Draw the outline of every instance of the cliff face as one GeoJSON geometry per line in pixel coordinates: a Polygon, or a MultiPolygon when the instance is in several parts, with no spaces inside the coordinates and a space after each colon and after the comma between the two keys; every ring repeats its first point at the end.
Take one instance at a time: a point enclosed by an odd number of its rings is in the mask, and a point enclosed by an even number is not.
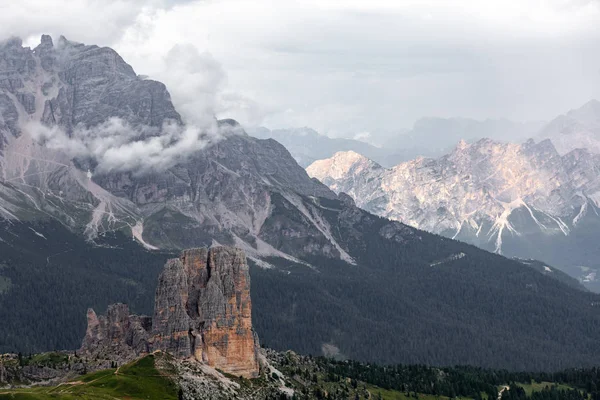
{"type": "Polygon", "coordinates": [[[259,369],[257,357],[258,340],[252,328],[249,270],[244,253],[239,249],[217,247],[209,250],[204,248],[185,250],[178,259],[169,260],[160,276],[156,292],[154,318],[129,315],[128,306],[120,304],[109,306],[107,316],[97,317],[93,310],[88,310],[88,327],[82,346],[83,353],[108,356],[120,360],[134,357],[155,350],[160,350],[182,358],[192,357],[210,366],[238,376],[258,377],[259,369]]]}
{"type": "MultiPolygon", "coordinates": [[[[309,175],[320,180],[336,192],[345,192],[355,200],[358,206],[381,216],[406,223],[417,228],[444,235],[477,245],[485,249],[512,256],[541,259],[560,265],[564,263],[559,257],[549,260],[546,254],[535,253],[547,237],[563,247],[561,252],[570,256],[587,250],[577,247],[577,242],[569,238],[586,235],[590,223],[597,224],[600,190],[600,183],[597,172],[600,167],[600,157],[586,150],[575,150],[561,157],[549,140],[536,143],[531,140],[521,145],[496,142],[485,138],[472,144],[461,141],[452,153],[437,159],[420,158],[386,169],[357,153],[341,152],[329,159],[317,161],[307,168],[309,175]],[[523,237],[532,242],[529,250],[523,251],[523,237]]],[[[585,260],[580,260],[581,265],[589,265],[585,260]]]]}
{"type": "Polygon", "coordinates": [[[179,259],[170,260],[160,277],[156,295],[153,331],[154,348],[184,357],[191,356],[214,367],[236,375],[253,376],[257,374],[256,341],[251,322],[250,277],[244,254],[241,250],[223,247],[209,249],[193,249],[184,251],[179,259]]]}
{"type": "MultiPolygon", "coordinates": [[[[320,216],[303,215],[318,212],[306,197],[311,196],[335,199],[336,195],[321,183],[310,179],[285,148],[274,140],[259,140],[246,135],[240,126],[230,120],[218,121],[218,138],[208,132],[201,135],[207,147],[184,156],[179,154],[166,164],[157,163],[141,170],[119,164],[119,168],[102,168],[100,164],[106,153],[85,150],[90,142],[113,143],[106,135],[127,146],[140,142],[173,143],[173,130],[187,129],[171,100],[164,84],[140,77],[113,49],[72,42],[62,37],[55,44],[49,36],[43,36],[40,45],[33,49],[24,46],[19,38],[0,43],[0,217],[15,220],[28,220],[52,216],[76,232],[84,232],[88,239],[95,239],[104,232],[129,226],[135,239],[146,247],[177,249],[208,246],[214,241],[243,248],[250,257],[302,257],[315,255],[350,260],[342,244],[329,233],[333,230],[320,216]],[[66,136],[76,144],[77,151],[61,142],[66,136]],[[287,240],[282,240],[279,225],[286,223],[287,240]],[[299,216],[287,220],[288,210],[299,216]],[[63,138],[55,146],[50,138],[63,138]]],[[[120,145],[110,148],[120,154],[120,145]]]]}
{"type": "Polygon", "coordinates": [[[97,316],[93,309],[88,309],[87,316],[87,329],[82,345],[82,351],[87,354],[96,356],[103,359],[110,359],[119,363],[149,352],[149,341],[151,325],[151,317],[130,315],[128,306],[124,304],[113,304],[108,307],[106,316],[97,316]]]}

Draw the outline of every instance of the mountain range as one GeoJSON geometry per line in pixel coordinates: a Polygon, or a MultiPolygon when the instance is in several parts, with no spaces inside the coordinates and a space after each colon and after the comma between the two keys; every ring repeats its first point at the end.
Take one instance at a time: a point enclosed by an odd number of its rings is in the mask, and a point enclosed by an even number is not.
{"type": "Polygon", "coordinates": [[[563,155],[575,149],[584,148],[595,153],[600,153],[600,101],[596,100],[591,100],[580,108],[571,110],[565,114],[559,116],[543,127],[538,133],[537,138],[542,139],[550,139],[553,143],[560,154],[563,155]]]}
{"type": "MultiPolygon", "coordinates": [[[[42,37],[40,45],[30,50],[17,38],[0,44],[0,268],[0,350],[29,352],[76,347],[85,330],[84,314],[89,306],[101,312],[112,302],[128,303],[134,313],[149,313],[158,273],[165,260],[184,248],[231,244],[245,251],[250,261],[254,326],[264,343],[277,349],[388,363],[469,364],[514,369],[553,369],[594,364],[600,355],[597,341],[600,325],[599,296],[569,285],[532,266],[372,214],[356,206],[350,195],[338,194],[308,174],[277,140],[252,138],[233,120],[214,121],[201,130],[183,121],[163,84],[139,76],[113,49],[42,37]]],[[[596,212],[591,191],[582,195],[580,212],[586,199],[589,218],[596,212]]],[[[547,145],[530,144],[531,152],[547,158],[547,145]]],[[[459,152],[484,145],[462,143],[459,152]]],[[[552,214],[534,214],[542,225],[552,214]]],[[[520,161],[520,150],[504,145],[520,161]]],[[[541,164],[563,159],[537,160],[541,164]]]]}
{"type": "Polygon", "coordinates": [[[522,141],[537,134],[543,124],[539,122],[521,123],[510,121],[505,119],[497,120],[488,119],[481,121],[465,118],[437,118],[430,117],[418,119],[410,130],[403,131],[394,135],[380,135],[372,139],[380,145],[373,145],[365,141],[343,138],[333,138],[320,134],[312,128],[278,129],[271,130],[261,127],[248,130],[251,136],[265,139],[270,138],[275,139],[286,147],[301,166],[306,167],[316,160],[327,158],[340,151],[355,151],[385,167],[391,167],[401,162],[410,160],[418,156],[435,157],[441,156],[451,150],[459,140],[463,139],[470,143],[483,137],[487,137],[503,141],[522,141]]]}
{"type": "Polygon", "coordinates": [[[530,140],[521,145],[482,139],[472,144],[461,141],[451,153],[437,159],[419,158],[387,169],[355,152],[339,152],[329,159],[317,161],[307,168],[309,174],[327,184],[332,190],[349,194],[359,206],[378,215],[406,223],[415,227],[474,244],[487,250],[513,257],[540,259],[578,276],[587,268],[594,270],[600,266],[597,261],[600,254],[594,239],[600,231],[599,203],[600,199],[600,156],[585,149],[575,149],[561,156],[548,138],[538,143],[530,140]]]}

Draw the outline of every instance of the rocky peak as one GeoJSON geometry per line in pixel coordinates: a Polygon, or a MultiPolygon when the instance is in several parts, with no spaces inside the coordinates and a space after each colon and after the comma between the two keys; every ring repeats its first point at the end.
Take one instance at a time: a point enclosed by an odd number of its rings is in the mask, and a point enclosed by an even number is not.
{"type": "Polygon", "coordinates": [[[46,34],[41,35],[40,46],[46,47],[51,46],[53,47],[53,41],[51,36],[46,34]]]}
{"type": "Polygon", "coordinates": [[[185,250],[178,259],[170,260],[160,277],[156,296],[153,328],[154,348],[185,357],[191,356],[211,366],[236,375],[255,376],[258,372],[257,351],[257,340],[252,329],[251,316],[250,281],[249,270],[242,250],[224,247],[216,247],[209,249],[197,249],[185,250]]]}
{"type": "Polygon", "coordinates": [[[455,151],[461,151],[467,149],[469,145],[468,144],[464,139],[461,139],[458,143],[455,149],[455,151]]]}
{"type": "Polygon", "coordinates": [[[130,359],[151,351],[160,350],[182,358],[193,358],[210,366],[238,376],[257,377],[259,370],[257,354],[259,341],[252,328],[249,270],[243,250],[225,247],[216,247],[209,249],[203,248],[184,250],[178,258],[169,260],[160,276],[156,292],[154,318],[130,315],[127,305],[119,304],[109,306],[106,316],[98,317],[92,309],[87,312],[88,326],[81,350],[86,354],[103,356],[108,359],[119,361],[130,359]]]}
{"type": "Polygon", "coordinates": [[[600,101],[593,99],[588,102],[579,108],[568,112],[567,115],[568,116],[575,119],[585,123],[594,124],[600,124],[600,101]]]}
{"type": "Polygon", "coordinates": [[[587,151],[574,151],[561,157],[550,140],[528,141],[522,145],[482,139],[472,144],[459,143],[451,154],[438,159],[418,160],[402,163],[389,170],[346,168],[331,168],[339,162],[334,158],[315,162],[307,171],[337,192],[345,192],[355,199],[358,206],[382,216],[404,222],[422,229],[472,242],[499,252],[503,251],[503,236],[509,234],[520,235],[524,232],[542,232],[549,235],[567,235],[581,219],[583,207],[589,201],[595,204],[600,188],[597,172],[600,167],[600,159],[587,151]],[[319,170],[314,166],[328,166],[319,170]]]}
{"type": "Polygon", "coordinates": [[[563,155],[576,148],[586,148],[595,153],[600,153],[600,101],[596,100],[591,100],[579,108],[571,110],[565,114],[557,117],[546,125],[538,134],[538,139],[550,139],[556,147],[559,153],[563,155]]]}
{"type": "Polygon", "coordinates": [[[310,176],[321,180],[326,176],[336,179],[347,175],[350,173],[359,173],[364,170],[368,169],[381,168],[378,164],[358,153],[353,151],[346,151],[344,152],[336,152],[331,158],[316,161],[307,168],[307,171],[310,176]]]}
{"type": "Polygon", "coordinates": [[[52,49],[54,49],[54,45],[52,37],[49,35],[45,34],[41,36],[40,43],[34,50],[34,53],[38,53],[42,51],[48,51],[52,49]]]}
{"type": "Polygon", "coordinates": [[[87,310],[87,330],[82,343],[81,352],[86,355],[96,357],[103,360],[99,366],[109,366],[111,361],[122,363],[138,356],[149,352],[149,333],[151,326],[151,318],[146,316],[130,315],[128,306],[123,303],[109,305],[106,315],[98,316],[92,308],[87,310]]]}

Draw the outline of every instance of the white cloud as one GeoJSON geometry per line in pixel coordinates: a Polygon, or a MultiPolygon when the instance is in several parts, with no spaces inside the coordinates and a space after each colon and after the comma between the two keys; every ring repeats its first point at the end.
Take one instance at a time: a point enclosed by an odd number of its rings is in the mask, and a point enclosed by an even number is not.
{"type": "Polygon", "coordinates": [[[249,125],[264,123],[273,128],[281,126],[311,126],[334,135],[351,137],[362,131],[392,130],[409,125],[420,116],[506,117],[516,119],[547,119],[600,95],[600,53],[596,50],[600,39],[600,6],[598,0],[398,0],[394,1],[324,0],[216,0],[178,1],[75,0],[65,1],[26,0],[0,6],[0,35],[18,34],[25,37],[44,32],[61,33],[74,40],[114,46],[138,72],[165,81],[178,108],[187,118],[194,119],[196,110],[203,109],[222,117],[234,117],[249,125]]]}
{"type": "Polygon", "coordinates": [[[77,126],[69,136],[58,126],[48,127],[38,122],[28,122],[23,129],[31,133],[34,140],[43,144],[46,148],[60,150],[66,153],[71,158],[87,160],[92,160],[97,164],[95,171],[102,173],[116,171],[132,171],[136,173],[151,170],[164,170],[182,161],[207,145],[220,139],[220,132],[215,125],[211,127],[205,126],[201,128],[190,124],[181,126],[172,121],[165,122],[160,131],[156,128],[141,126],[132,127],[124,120],[117,118],[112,118],[97,126],[90,128],[77,126]]]}
{"type": "Polygon", "coordinates": [[[220,63],[209,53],[201,53],[192,44],[177,44],[165,55],[163,69],[153,77],[166,84],[171,93],[173,102],[186,121],[202,126],[211,121],[217,113],[217,96],[222,90],[226,80],[226,75],[220,63]]]}
{"type": "Polygon", "coordinates": [[[360,132],[354,135],[353,139],[368,142],[372,138],[372,134],[371,133],[367,131],[362,131],[364,132],[360,132]]]}
{"type": "Polygon", "coordinates": [[[33,43],[43,33],[50,34],[54,36],[64,35],[80,42],[90,42],[107,45],[112,43],[120,38],[126,28],[131,25],[146,4],[151,4],[151,2],[122,0],[70,0],[66,1],[30,0],[21,0],[17,1],[3,1],[0,7],[0,37],[17,36],[22,38],[28,43],[33,43]]]}

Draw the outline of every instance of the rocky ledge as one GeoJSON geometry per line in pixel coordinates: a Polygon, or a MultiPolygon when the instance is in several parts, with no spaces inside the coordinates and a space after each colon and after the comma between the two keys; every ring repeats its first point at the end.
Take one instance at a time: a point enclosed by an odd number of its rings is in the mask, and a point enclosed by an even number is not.
{"type": "Polygon", "coordinates": [[[232,375],[251,378],[259,376],[258,349],[258,339],[252,328],[249,268],[242,250],[226,247],[215,247],[210,249],[203,248],[184,250],[179,258],[169,260],[160,276],[156,291],[154,317],[130,315],[127,305],[119,304],[109,306],[106,316],[98,316],[91,308],[87,313],[88,327],[80,350],[85,356],[121,363],[151,352],[159,350],[183,359],[191,358],[232,375]]]}

